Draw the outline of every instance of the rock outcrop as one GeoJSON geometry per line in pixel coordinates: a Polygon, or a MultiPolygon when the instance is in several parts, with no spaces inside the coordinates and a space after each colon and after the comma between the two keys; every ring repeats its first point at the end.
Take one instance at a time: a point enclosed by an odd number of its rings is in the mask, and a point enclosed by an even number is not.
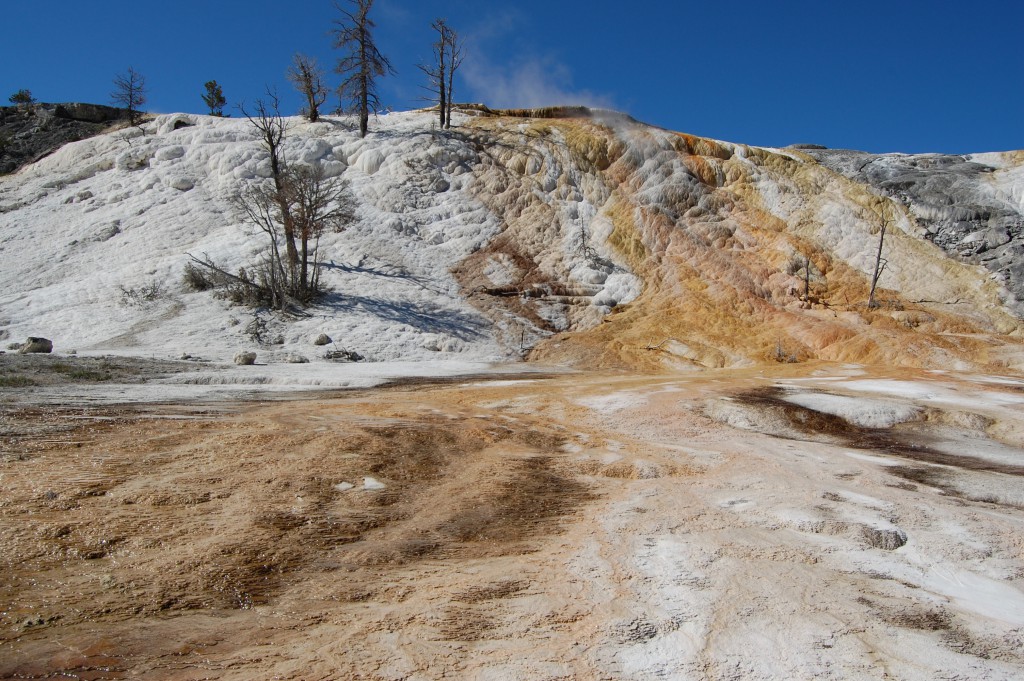
{"type": "Polygon", "coordinates": [[[1024,217],[1021,213],[1021,199],[998,190],[993,180],[1012,159],[1013,154],[949,155],[929,154],[915,155],[893,154],[878,155],[846,150],[808,150],[804,151],[823,165],[859,183],[864,183],[905,206],[924,230],[925,237],[962,262],[984,266],[998,276],[1013,296],[1007,300],[1019,316],[1024,316],[1024,217]]]}
{"type": "Polygon", "coordinates": [[[91,137],[107,130],[115,123],[123,119],[125,112],[121,109],[100,105],[80,103],[70,103],[54,104],[40,103],[29,106],[0,107],[0,175],[14,172],[19,168],[47,156],[67,143],[91,137]]]}

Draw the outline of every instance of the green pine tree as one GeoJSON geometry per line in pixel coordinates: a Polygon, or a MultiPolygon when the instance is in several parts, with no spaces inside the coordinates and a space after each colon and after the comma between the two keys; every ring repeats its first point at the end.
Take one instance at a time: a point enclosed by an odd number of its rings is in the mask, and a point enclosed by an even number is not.
{"type": "Polygon", "coordinates": [[[203,100],[209,109],[210,115],[220,117],[225,116],[223,111],[226,101],[221,86],[214,80],[205,82],[204,86],[207,93],[202,95],[203,100]]]}

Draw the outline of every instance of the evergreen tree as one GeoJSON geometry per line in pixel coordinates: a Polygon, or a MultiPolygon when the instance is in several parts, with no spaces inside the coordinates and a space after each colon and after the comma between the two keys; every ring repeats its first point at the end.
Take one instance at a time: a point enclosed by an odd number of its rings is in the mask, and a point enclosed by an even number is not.
{"type": "Polygon", "coordinates": [[[34,104],[36,101],[29,89],[20,89],[9,97],[9,101],[14,104],[20,106],[28,106],[34,104]]]}
{"type": "Polygon", "coordinates": [[[216,80],[206,81],[204,85],[206,93],[201,95],[204,102],[208,107],[211,116],[224,117],[223,109],[226,104],[226,100],[223,94],[222,87],[218,84],[216,80]]]}

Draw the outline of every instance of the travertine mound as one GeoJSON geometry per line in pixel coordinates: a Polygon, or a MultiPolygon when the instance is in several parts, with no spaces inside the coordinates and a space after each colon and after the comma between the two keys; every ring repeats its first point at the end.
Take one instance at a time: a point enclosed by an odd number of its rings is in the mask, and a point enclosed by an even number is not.
{"type": "Polygon", "coordinates": [[[1022,368],[1020,265],[1024,156],[1012,153],[951,157],[877,156],[817,149],[764,149],[694,137],[644,125],[620,114],[573,107],[497,112],[478,106],[463,110],[451,131],[435,130],[429,111],[383,115],[365,140],[346,118],[287,121],[285,157],[350,181],[357,219],[343,232],[322,235],[319,254],[328,295],[300,316],[285,317],[248,310],[181,284],[190,255],[210,259],[228,273],[254,266],[268,247],[266,236],[246,223],[231,202],[243,190],[268,178],[268,157],[248,121],[182,114],[161,116],[139,127],[76,142],[0,181],[0,235],[5,265],[0,274],[0,333],[13,338],[48,332],[59,346],[94,351],[178,355],[182,352],[229,362],[240,345],[275,342],[274,357],[300,354],[320,332],[370,361],[419,360],[499,361],[522,358],[579,365],[647,369],[720,367],[814,359],[949,368],[1022,368]],[[880,273],[874,306],[867,305],[883,226],[880,273]]]}

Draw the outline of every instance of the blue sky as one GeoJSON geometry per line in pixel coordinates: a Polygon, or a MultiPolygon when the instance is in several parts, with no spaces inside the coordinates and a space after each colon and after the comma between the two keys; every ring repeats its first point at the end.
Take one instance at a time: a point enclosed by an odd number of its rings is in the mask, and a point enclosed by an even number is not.
{"type": "MultiPolygon", "coordinates": [[[[960,153],[1024,148],[1024,7],[1018,0],[955,2],[948,0],[768,0],[696,1],[522,0],[512,3],[484,0],[377,0],[373,10],[379,46],[399,72],[381,83],[381,102],[398,110],[420,106],[422,75],[415,64],[430,57],[431,19],[443,15],[467,39],[467,58],[456,84],[458,101],[481,101],[493,107],[580,103],[615,108],[654,125],[730,141],[775,146],[804,142],[875,151],[960,153]]],[[[0,94],[5,99],[19,88],[29,88],[40,101],[108,102],[114,76],[132,66],[147,77],[150,110],[203,112],[202,83],[215,78],[223,87],[230,106],[260,97],[266,85],[278,88],[286,113],[297,110],[300,103],[283,76],[294,52],[305,52],[332,68],[337,56],[327,34],[337,13],[330,0],[176,0],[169,2],[50,0],[44,2],[5,0],[5,35],[0,44],[0,94]]]]}

